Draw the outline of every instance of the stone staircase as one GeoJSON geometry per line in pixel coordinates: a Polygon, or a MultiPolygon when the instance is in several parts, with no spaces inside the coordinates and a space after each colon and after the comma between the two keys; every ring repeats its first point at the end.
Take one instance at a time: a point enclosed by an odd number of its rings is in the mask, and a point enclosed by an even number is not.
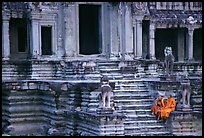
{"type": "Polygon", "coordinates": [[[146,86],[143,81],[139,80],[118,80],[114,92],[114,101],[116,108],[120,112],[124,113],[126,115],[125,124],[125,135],[128,136],[154,136],[152,135],[158,136],[162,135],[163,136],[170,135],[170,132],[165,128],[165,124],[163,122],[159,121],[156,120],[155,116],[152,115],[150,110],[153,102],[153,100],[146,86]]]}
{"type": "Polygon", "coordinates": [[[105,61],[102,61],[97,63],[99,71],[101,75],[105,75],[109,77],[107,78],[110,78],[110,80],[118,80],[123,79],[123,77],[121,73],[120,74],[120,70],[118,66],[118,61],[113,61],[109,62],[105,61]]]}
{"type": "MultiPolygon", "coordinates": [[[[141,79],[141,78],[136,77],[138,72],[134,72],[134,70],[127,72],[121,72],[120,68],[119,67],[119,63],[115,61],[116,62],[104,62],[98,63],[100,72],[102,75],[106,75],[110,78],[110,82],[115,82],[115,88],[113,92],[113,96],[114,102],[115,112],[123,113],[127,116],[126,117],[124,124],[124,132],[125,136],[165,136],[170,135],[170,131],[165,128],[165,124],[161,121],[157,121],[155,117],[151,113],[151,107],[153,102],[153,98],[151,96],[145,83],[141,79]]],[[[138,75],[141,76],[141,74],[138,75]]]]}

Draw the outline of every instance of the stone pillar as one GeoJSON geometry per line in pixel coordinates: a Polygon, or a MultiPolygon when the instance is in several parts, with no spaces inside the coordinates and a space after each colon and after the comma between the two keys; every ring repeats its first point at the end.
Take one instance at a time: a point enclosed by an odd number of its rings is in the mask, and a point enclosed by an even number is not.
{"type": "Polygon", "coordinates": [[[178,46],[178,61],[184,61],[184,34],[183,30],[178,30],[178,42],[177,40],[178,46]]]}
{"type": "Polygon", "coordinates": [[[121,4],[122,8],[122,20],[120,21],[122,21],[121,25],[122,31],[121,29],[122,37],[122,59],[124,60],[125,59],[126,47],[126,33],[125,26],[125,22],[126,8],[124,3],[122,1],[122,6],[121,4]]]}
{"type": "Polygon", "coordinates": [[[156,59],[155,54],[155,32],[156,28],[155,27],[155,23],[150,21],[150,28],[149,32],[150,30],[149,37],[149,45],[150,55],[150,59],[156,59]]]}
{"type": "Polygon", "coordinates": [[[110,58],[111,50],[111,5],[107,4],[106,6],[107,6],[105,11],[103,11],[107,14],[105,14],[106,18],[105,16],[106,20],[105,18],[106,22],[105,23],[106,25],[105,24],[106,27],[106,33],[107,31],[106,36],[106,40],[105,38],[106,42],[106,57],[109,58],[110,58]]]}
{"type": "Polygon", "coordinates": [[[135,33],[136,37],[136,59],[138,59],[142,58],[142,19],[140,16],[138,19],[137,17],[136,24],[136,35],[135,33]]]}
{"type": "Polygon", "coordinates": [[[134,56],[135,58],[137,54],[137,50],[136,46],[137,48],[136,41],[137,37],[136,39],[136,32],[137,34],[136,29],[136,22],[134,20],[133,25],[133,29],[134,27],[133,31],[133,35],[134,33],[133,38],[133,48],[134,52],[134,56]]]}
{"type": "Polygon", "coordinates": [[[117,59],[118,53],[119,53],[119,49],[118,45],[119,47],[118,38],[118,31],[117,33],[118,29],[117,31],[119,25],[118,22],[118,15],[116,7],[111,6],[110,9],[111,7],[110,16],[110,28],[111,32],[110,36],[111,34],[110,40],[111,38],[110,42],[111,40],[110,46],[111,44],[111,57],[109,58],[113,59],[117,59]]]}
{"type": "Polygon", "coordinates": [[[189,51],[187,51],[188,55],[188,60],[192,60],[193,58],[193,34],[194,28],[188,28],[188,42],[187,40],[188,44],[187,50],[189,51]]]}
{"type": "Polygon", "coordinates": [[[10,55],[10,46],[9,31],[9,16],[8,18],[4,18],[3,16],[2,27],[2,53],[3,51],[2,56],[4,59],[9,59],[10,55]]]}
{"type": "Polygon", "coordinates": [[[64,16],[65,20],[65,26],[64,30],[65,28],[64,40],[64,44],[66,56],[70,57],[74,57],[77,56],[77,50],[78,44],[77,46],[78,37],[78,35],[77,37],[79,30],[78,32],[77,27],[79,23],[77,22],[78,18],[78,14],[77,10],[78,12],[77,4],[75,3],[71,3],[65,7],[64,10],[65,18],[64,16]]]}
{"type": "Polygon", "coordinates": [[[64,17],[64,6],[62,2],[60,2],[58,6],[59,6],[58,9],[59,7],[58,18],[58,39],[57,52],[57,56],[60,57],[64,56],[65,55],[64,42],[64,32],[65,28],[64,25],[65,23],[64,20],[65,22],[64,17]]]}
{"type": "Polygon", "coordinates": [[[33,58],[36,58],[39,54],[40,56],[39,41],[40,40],[39,37],[40,37],[39,34],[39,24],[37,19],[31,19],[32,34],[31,35],[31,53],[33,58]]]}

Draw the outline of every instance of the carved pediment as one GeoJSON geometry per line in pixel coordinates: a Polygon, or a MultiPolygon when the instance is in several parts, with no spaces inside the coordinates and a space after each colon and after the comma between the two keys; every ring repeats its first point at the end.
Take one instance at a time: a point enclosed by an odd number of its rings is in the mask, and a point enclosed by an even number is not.
{"type": "Polygon", "coordinates": [[[144,15],[149,14],[147,4],[147,2],[133,2],[131,5],[133,15],[144,15]]]}

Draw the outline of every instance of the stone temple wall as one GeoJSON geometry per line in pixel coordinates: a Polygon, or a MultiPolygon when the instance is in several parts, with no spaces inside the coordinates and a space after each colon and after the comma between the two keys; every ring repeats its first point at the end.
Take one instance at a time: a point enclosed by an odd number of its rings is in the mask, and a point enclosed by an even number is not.
{"type": "Polygon", "coordinates": [[[55,127],[59,125],[63,125],[63,122],[67,120],[62,117],[60,111],[65,110],[67,103],[67,91],[62,91],[60,95],[56,95],[58,94],[50,88],[50,84],[46,82],[34,81],[14,81],[12,82],[4,82],[2,89],[2,102],[3,106],[2,115],[2,120],[3,124],[2,128],[4,128],[2,131],[8,132],[14,135],[16,134],[21,135],[45,135],[50,127],[55,127]]]}
{"type": "MultiPolygon", "coordinates": [[[[108,114],[104,119],[104,115],[97,114],[96,111],[99,101],[98,97],[100,84],[99,82],[77,82],[59,81],[53,80],[49,81],[27,80],[29,81],[21,80],[23,81],[9,81],[3,82],[2,86],[2,128],[2,132],[13,136],[18,135],[24,136],[33,135],[41,136],[50,135],[66,136],[77,135],[124,135],[124,127],[123,120],[124,116],[118,113],[108,114]],[[95,128],[99,128],[98,132],[95,128]]],[[[111,99],[111,103],[113,104],[113,99],[111,99]]],[[[115,84],[111,83],[112,87],[115,84]]]]}

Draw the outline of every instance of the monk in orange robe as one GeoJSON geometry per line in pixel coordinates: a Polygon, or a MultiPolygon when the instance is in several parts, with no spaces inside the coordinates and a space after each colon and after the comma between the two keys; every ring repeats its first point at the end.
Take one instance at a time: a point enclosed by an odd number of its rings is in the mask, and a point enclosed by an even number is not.
{"type": "Polygon", "coordinates": [[[175,110],[176,104],[176,102],[174,98],[173,99],[171,95],[168,95],[168,98],[167,103],[165,107],[159,111],[160,113],[160,119],[166,120],[167,123],[168,118],[169,120],[170,114],[171,112],[175,110]]]}
{"type": "Polygon", "coordinates": [[[159,116],[159,112],[158,111],[160,110],[165,106],[166,102],[163,98],[164,97],[160,96],[156,99],[155,105],[153,105],[151,109],[153,115],[154,114],[157,118],[159,116]]]}

